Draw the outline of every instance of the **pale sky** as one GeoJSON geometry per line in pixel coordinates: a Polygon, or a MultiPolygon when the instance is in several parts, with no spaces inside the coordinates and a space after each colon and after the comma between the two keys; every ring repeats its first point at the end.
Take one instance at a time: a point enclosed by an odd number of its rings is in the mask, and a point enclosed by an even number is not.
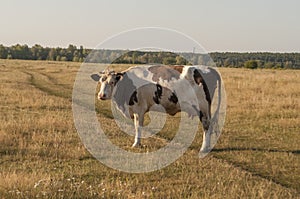
{"type": "Polygon", "coordinates": [[[35,44],[52,47],[66,47],[70,44],[79,45],[89,48],[93,48],[111,36],[130,29],[142,27],[160,27],[177,30],[191,37],[201,44],[209,52],[220,51],[254,52],[259,51],[284,52],[300,52],[300,0],[251,0],[246,1],[240,0],[185,0],[118,0],[47,0],[0,0],[0,43],[8,46],[16,44],[27,44],[31,46],[35,44]]]}

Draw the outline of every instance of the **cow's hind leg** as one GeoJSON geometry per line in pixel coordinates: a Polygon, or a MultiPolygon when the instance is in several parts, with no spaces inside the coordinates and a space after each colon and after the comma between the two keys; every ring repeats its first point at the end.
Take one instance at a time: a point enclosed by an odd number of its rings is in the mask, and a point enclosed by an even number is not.
{"type": "Polygon", "coordinates": [[[143,125],[144,119],[144,115],[138,114],[134,113],[134,117],[135,133],[135,140],[133,145],[132,146],[132,147],[136,147],[140,146],[141,138],[141,128],[143,125]]]}
{"type": "Polygon", "coordinates": [[[211,138],[209,130],[210,123],[210,119],[208,115],[203,113],[200,110],[200,120],[202,123],[204,131],[203,135],[203,139],[202,146],[200,150],[200,152],[205,153],[210,151],[210,136],[211,138]]]}

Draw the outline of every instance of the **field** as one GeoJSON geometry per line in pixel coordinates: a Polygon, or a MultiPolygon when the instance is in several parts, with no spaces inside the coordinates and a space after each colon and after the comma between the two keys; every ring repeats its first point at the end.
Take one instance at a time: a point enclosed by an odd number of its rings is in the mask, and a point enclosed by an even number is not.
{"type": "MultiPolygon", "coordinates": [[[[169,166],[154,172],[138,174],[125,173],[107,167],[95,159],[84,147],[74,126],[72,111],[72,90],[75,76],[80,64],[68,62],[0,60],[0,198],[189,198],[300,198],[300,70],[274,70],[220,69],[225,84],[227,96],[227,114],[225,126],[218,142],[213,151],[203,159],[197,158],[202,141],[202,130],[200,126],[194,141],[185,154],[169,166]]],[[[169,117],[163,131],[155,136],[142,141],[145,147],[134,150],[130,148],[134,138],[126,135],[115,125],[111,115],[109,101],[97,103],[98,117],[109,138],[120,147],[137,152],[157,149],[172,139],[176,125],[171,125],[179,117],[169,117]]],[[[116,70],[125,69],[127,65],[113,65],[116,70]]]]}

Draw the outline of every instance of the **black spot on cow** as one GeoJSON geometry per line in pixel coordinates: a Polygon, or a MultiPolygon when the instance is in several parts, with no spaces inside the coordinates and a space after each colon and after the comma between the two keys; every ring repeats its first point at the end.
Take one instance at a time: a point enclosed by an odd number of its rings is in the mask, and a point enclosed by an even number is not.
{"type": "Polygon", "coordinates": [[[207,131],[208,130],[210,125],[209,121],[207,121],[207,116],[201,111],[199,111],[199,118],[202,123],[204,130],[207,131]],[[203,119],[204,117],[204,121],[203,119]]]}
{"type": "Polygon", "coordinates": [[[115,86],[117,82],[122,78],[124,74],[122,73],[117,73],[116,76],[116,82],[115,80],[114,84],[115,86]]]}
{"type": "Polygon", "coordinates": [[[168,99],[170,101],[174,103],[175,104],[179,103],[178,102],[178,99],[175,93],[173,91],[172,94],[168,99]]]}
{"type": "Polygon", "coordinates": [[[155,91],[153,99],[156,104],[159,104],[160,102],[160,101],[162,94],[162,86],[158,84],[156,84],[157,90],[155,91]]]}
{"type": "Polygon", "coordinates": [[[138,102],[137,95],[137,91],[134,91],[134,92],[131,96],[129,100],[129,104],[130,106],[134,105],[135,101],[137,103],[138,102]]]}
{"type": "Polygon", "coordinates": [[[211,105],[211,99],[208,87],[202,76],[198,70],[194,70],[194,74],[193,76],[195,81],[199,86],[200,82],[203,86],[204,91],[206,98],[207,102],[208,100],[209,105],[211,105]]]}
{"type": "Polygon", "coordinates": [[[200,111],[199,114],[200,121],[202,122],[202,120],[203,116],[204,116],[202,111],[200,111]]]}

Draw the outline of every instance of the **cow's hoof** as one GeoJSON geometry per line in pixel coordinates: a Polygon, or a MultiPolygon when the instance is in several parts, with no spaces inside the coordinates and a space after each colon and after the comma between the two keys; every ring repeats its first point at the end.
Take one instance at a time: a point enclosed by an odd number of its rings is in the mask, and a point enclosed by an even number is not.
{"type": "Polygon", "coordinates": [[[206,148],[201,149],[203,148],[201,148],[199,153],[199,157],[202,158],[203,158],[212,150],[208,147],[206,148]]]}
{"type": "Polygon", "coordinates": [[[141,147],[141,144],[139,143],[134,143],[132,146],[132,148],[136,148],[141,147]]]}
{"type": "Polygon", "coordinates": [[[201,148],[200,151],[202,153],[208,153],[212,150],[211,149],[210,147],[205,147],[207,148],[201,148]]]}

